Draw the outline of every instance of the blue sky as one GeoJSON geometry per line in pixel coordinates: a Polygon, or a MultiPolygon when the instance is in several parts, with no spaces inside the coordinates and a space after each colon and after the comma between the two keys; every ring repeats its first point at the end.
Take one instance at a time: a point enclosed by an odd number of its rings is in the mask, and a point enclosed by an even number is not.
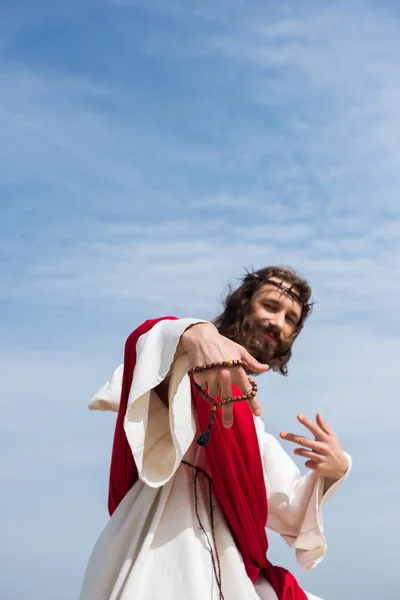
{"type": "Polygon", "coordinates": [[[299,1],[89,0],[62,2],[3,1],[0,8],[0,192],[1,196],[0,363],[3,413],[0,442],[3,490],[0,515],[2,532],[0,596],[12,600],[28,596],[45,600],[77,598],[88,555],[107,518],[106,506],[108,468],[114,420],[111,415],[89,413],[85,405],[120,362],[125,337],[142,319],[168,313],[209,318],[219,310],[224,291],[248,268],[277,263],[293,265],[312,282],[317,305],[294,351],[289,379],[270,374],[260,379],[260,396],[268,429],[274,433],[294,428],[296,412],[312,415],[321,409],[355,460],[354,475],[326,508],[325,527],[329,548],[325,561],[311,574],[299,573],[290,550],[275,536],[271,537],[273,559],[293,569],[306,589],[328,600],[394,596],[399,587],[396,540],[400,533],[396,498],[400,491],[397,480],[399,357],[400,153],[400,69],[399,10],[392,1],[299,1]]]}

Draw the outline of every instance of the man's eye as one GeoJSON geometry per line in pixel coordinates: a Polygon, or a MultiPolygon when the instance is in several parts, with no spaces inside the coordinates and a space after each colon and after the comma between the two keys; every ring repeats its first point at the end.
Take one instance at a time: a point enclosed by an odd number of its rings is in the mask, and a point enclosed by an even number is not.
{"type": "Polygon", "coordinates": [[[270,310],[274,310],[275,309],[274,305],[273,305],[269,303],[264,303],[264,307],[270,310]]]}

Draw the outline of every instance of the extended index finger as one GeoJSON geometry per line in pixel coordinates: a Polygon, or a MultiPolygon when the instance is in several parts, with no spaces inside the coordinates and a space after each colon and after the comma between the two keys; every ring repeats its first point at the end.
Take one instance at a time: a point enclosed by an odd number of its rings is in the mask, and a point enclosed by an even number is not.
{"type": "Polygon", "coordinates": [[[319,425],[303,415],[299,414],[297,417],[298,421],[303,425],[318,439],[326,439],[326,435],[324,431],[319,425]]]}
{"type": "Polygon", "coordinates": [[[317,413],[316,418],[318,423],[323,430],[329,435],[333,434],[334,433],[327,423],[323,418],[321,413],[317,413]]]}

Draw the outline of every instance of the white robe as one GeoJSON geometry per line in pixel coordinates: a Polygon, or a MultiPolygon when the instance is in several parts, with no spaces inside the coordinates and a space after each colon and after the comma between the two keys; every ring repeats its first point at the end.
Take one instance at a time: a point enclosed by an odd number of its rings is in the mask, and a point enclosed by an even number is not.
{"type": "MultiPolygon", "coordinates": [[[[124,424],[125,430],[137,467],[139,478],[112,516],[94,547],[85,575],[80,600],[218,600],[219,594],[205,533],[200,529],[194,506],[194,469],[182,460],[205,469],[204,450],[194,442],[199,433],[191,400],[186,354],[174,361],[174,355],[181,335],[190,324],[202,321],[197,319],[181,319],[177,321],[161,321],[139,339],[137,346],[137,361],[124,424]],[[169,410],[160,400],[153,389],[170,373],[169,410]]],[[[347,477],[351,464],[350,456],[348,473],[323,495],[324,479],[311,470],[306,476],[301,476],[299,469],[273,436],[265,432],[262,419],[254,418],[264,467],[269,510],[266,526],[279,533],[295,551],[299,563],[305,571],[314,568],[325,556],[326,544],[322,529],[321,507],[347,477]]],[[[242,559],[218,506],[214,515],[216,547],[220,560],[224,600],[278,600],[269,583],[261,576],[254,586],[246,573],[242,559]]],[[[123,368],[122,364],[115,372],[111,380],[98,391],[88,406],[92,409],[118,411],[123,368]]],[[[205,531],[212,542],[207,479],[200,474],[198,481],[198,512],[205,531]]],[[[317,597],[307,594],[310,600],[317,597]]]]}

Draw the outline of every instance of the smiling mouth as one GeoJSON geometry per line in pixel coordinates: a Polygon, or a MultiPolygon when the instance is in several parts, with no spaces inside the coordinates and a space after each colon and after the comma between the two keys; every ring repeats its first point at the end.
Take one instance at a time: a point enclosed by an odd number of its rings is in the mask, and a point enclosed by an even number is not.
{"type": "Polygon", "coordinates": [[[278,338],[277,335],[271,332],[265,332],[265,337],[270,340],[272,340],[276,342],[278,342],[278,338]]]}

